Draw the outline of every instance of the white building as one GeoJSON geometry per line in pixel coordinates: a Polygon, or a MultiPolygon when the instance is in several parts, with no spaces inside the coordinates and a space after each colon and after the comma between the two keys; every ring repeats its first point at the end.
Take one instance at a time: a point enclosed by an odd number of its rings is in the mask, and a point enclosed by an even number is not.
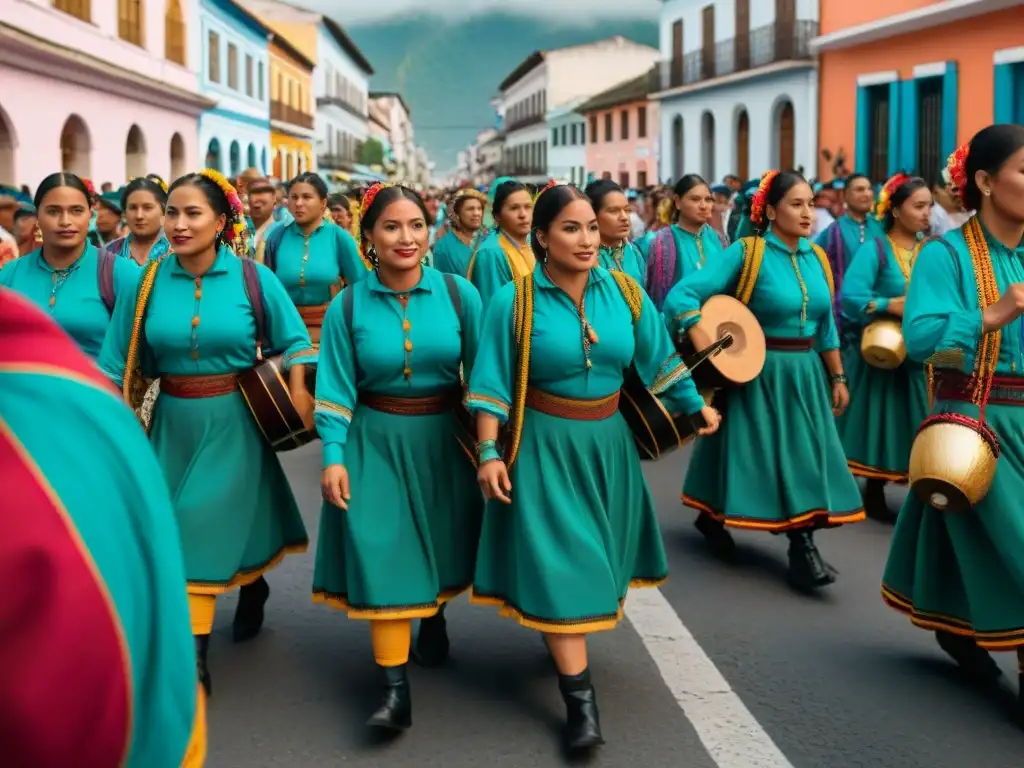
{"type": "Polygon", "coordinates": [[[735,174],[745,180],[772,168],[816,168],[817,126],[817,71],[808,46],[818,31],[818,0],[664,0],[660,20],[661,58],[649,98],[660,102],[661,143],[660,172],[662,181],[677,179],[685,173],[697,173],[715,182],[727,174],[735,174]]]}
{"type": "Polygon", "coordinates": [[[504,136],[498,129],[487,129],[478,133],[475,145],[476,153],[475,172],[469,181],[475,186],[479,186],[488,184],[499,175],[503,158],[504,136]]]}
{"type": "Polygon", "coordinates": [[[394,167],[392,174],[395,181],[414,181],[417,170],[417,161],[414,131],[409,108],[400,94],[395,92],[369,92],[371,111],[376,111],[376,120],[381,121],[386,125],[387,144],[390,151],[390,161],[394,167]]]}
{"type": "Polygon", "coordinates": [[[577,184],[582,187],[586,181],[588,172],[586,158],[587,124],[585,118],[575,110],[588,100],[589,96],[580,96],[562,108],[549,111],[546,120],[550,133],[547,171],[548,176],[564,182],[577,184]]]}
{"type": "Polygon", "coordinates": [[[318,65],[314,73],[314,85],[317,96],[316,141],[319,168],[321,172],[342,171],[365,181],[356,166],[361,162],[360,150],[369,135],[368,120],[368,103],[369,79],[374,73],[370,64],[356,45],[340,26],[327,17],[322,17],[318,30],[318,65]]]}
{"type": "Polygon", "coordinates": [[[548,178],[550,133],[547,118],[548,113],[562,109],[580,97],[589,97],[625,79],[638,76],[652,67],[660,54],[654,49],[617,36],[602,41],[555,50],[534,52],[515,69],[499,86],[505,125],[504,172],[531,183],[542,183],[548,178]]]}

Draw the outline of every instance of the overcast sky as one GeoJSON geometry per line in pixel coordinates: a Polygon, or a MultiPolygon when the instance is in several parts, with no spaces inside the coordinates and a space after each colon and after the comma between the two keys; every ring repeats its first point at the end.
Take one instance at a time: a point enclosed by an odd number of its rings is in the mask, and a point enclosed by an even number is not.
{"type": "Polygon", "coordinates": [[[295,2],[328,14],[343,24],[364,24],[379,20],[427,13],[456,18],[493,13],[513,14],[567,23],[583,24],[589,18],[611,19],[616,18],[639,19],[657,19],[661,0],[354,0],[291,0],[295,2]]]}

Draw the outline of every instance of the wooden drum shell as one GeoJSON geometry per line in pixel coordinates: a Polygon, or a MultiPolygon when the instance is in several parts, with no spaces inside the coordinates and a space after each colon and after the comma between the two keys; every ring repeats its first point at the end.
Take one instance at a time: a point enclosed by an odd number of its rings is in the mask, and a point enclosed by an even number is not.
{"type": "Polygon", "coordinates": [[[713,390],[741,386],[755,379],[763,370],[767,353],[765,334],[756,318],[746,305],[731,296],[719,295],[710,298],[701,308],[701,318],[695,325],[698,334],[706,337],[709,345],[728,335],[732,337],[732,343],[718,354],[703,361],[699,360],[701,350],[696,349],[689,332],[682,333],[676,341],[677,351],[690,368],[695,383],[700,391],[713,390]]]}
{"type": "Polygon", "coordinates": [[[306,428],[292,400],[288,384],[283,375],[282,356],[279,355],[262,361],[238,377],[239,388],[262,434],[275,452],[284,452],[298,448],[316,439],[316,432],[306,428]]]}

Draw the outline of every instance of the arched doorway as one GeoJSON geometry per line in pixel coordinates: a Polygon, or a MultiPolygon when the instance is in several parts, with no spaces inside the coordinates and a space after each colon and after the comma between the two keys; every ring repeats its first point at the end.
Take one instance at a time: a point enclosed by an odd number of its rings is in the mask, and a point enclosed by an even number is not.
{"type": "Polygon", "coordinates": [[[795,169],[795,114],[793,104],[788,99],[781,102],[777,107],[776,115],[777,147],[778,159],[777,168],[784,170],[795,169]]]}
{"type": "Polygon", "coordinates": [[[238,141],[232,141],[229,151],[229,176],[233,179],[241,173],[241,149],[238,141]]]}
{"type": "Polygon", "coordinates": [[[749,146],[750,142],[749,129],[749,116],[745,108],[742,107],[737,118],[736,129],[736,163],[735,172],[741,180],[746,181],[749,177],[749,146]]]}
{"type": "Polygon", "coordinates": [[[715,118],[710,112],[704,112],[701,119],[701,175],[710,183],[714,183],[715,175],[715,118]]]}
{"type": "Polygon", "coordinates": [[[672,181],[676,182],[684,175],[684,163],[685,159],[684,150],[684,126],[682,117],[677,115],[673,120],[672,127],[672,142],[671,146],[672,168],[672,181]]]}
{"type": "Polygon", "coordinates": [[[16,179],[15,160],[16,138],[12,124],[1,105],[0,107],[0,184],[15,186],[16,179]]]}
{"type": "Polygon", "coordinates": [[[273,172],[274,177],[280,180],[284,180],[285,167],[284,156],[284,149],[279,147],[274,153],[273,172]]]}
{"type": "Polygon", "coordinates": [[[183,176],[186,172],[186,152],[184,140],[180,134],[176,133],[171,137],[170,150],[170,169],[171,181],[183,176]]]}
{"type": "Polygon", "coordinates": [[[261,170],[264,174],[268,174],[267,153],[267,149],[268,148],[264,147],[261,152],[261,162],[260,166],[261,170]]]}
{"type": "Polygon", "coordinates": [[[250,143],[248,147],[247,154],[247,168],[257,168],[257,151],[255,145],[250,143]]]}
{"type": "Polygon", "coordinates": [[[91,176],[91,143],[88,130],[84,122],[78,115],[72,114],[67,119],[62,129],[60,140],[62,170],[87,178],[91,176]]]}
{"type": "Polygon", "coordinates": [[[126,141],[126,175],[128,179],[145,176],[147,172],[147,153],[144,135],[138,125],[134,124],[129,129],[126,141]]]}
{"type": "Polygon", "coordinates": [[[289,150],[285,152],[285,168],[284,170],[285,174],[284,181],[290,181],[295,175],[295,168],[294,151],[289,150]]]}
{"type": "Polygon", "coordinates": [[[297,153],[297,173],[300,174],[307,172],[307,161],[306,157],[304,153],[297,153]]]}
{"type": "Polygon", "coordinates": [[[219,171],[221,170],[221,149],[218,139],[214,138],[209,142],[206,154],[205,167],[219,171]]]}

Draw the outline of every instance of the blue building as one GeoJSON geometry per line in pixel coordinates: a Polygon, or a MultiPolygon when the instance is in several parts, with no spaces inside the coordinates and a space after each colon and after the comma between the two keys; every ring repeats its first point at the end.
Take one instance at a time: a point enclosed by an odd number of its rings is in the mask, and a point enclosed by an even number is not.
{"type": "Polygon", "coordinates": [[[268,41],[271,31],[254,16],[231,0],[200,0],[200,17],[202,62],[199,79],[202,94],[216,101],[216,106],[201,114],[199,125],[199,147],[206,167],[215,168],[231,178],[251,167],[269,175],[272,163],[270,147],[270,105],[268,41]]]}

